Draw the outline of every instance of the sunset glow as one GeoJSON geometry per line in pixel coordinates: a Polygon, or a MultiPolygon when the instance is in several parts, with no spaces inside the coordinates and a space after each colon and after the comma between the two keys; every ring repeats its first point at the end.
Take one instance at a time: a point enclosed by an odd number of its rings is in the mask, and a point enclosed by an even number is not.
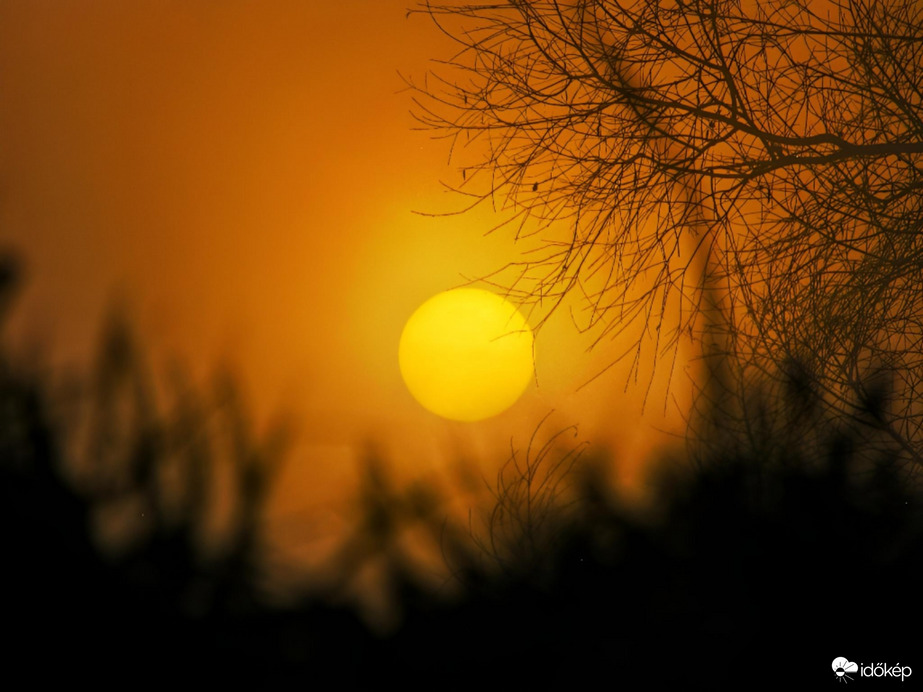
{"type": "Polygon", "coordinates": [[[532,333],[526,321],[514,306],[499,296],[481,289],[462,288],[438,294],[419,307],[407,322],[400,341],[399,358],[402,375],[411,393],[424,407],[443,417],[464,421],[480,420],[500,413],[517,400],[533,376],[532,333]]]}
{"type": "Polygon", "coordinates": [[[510,688],[738,689],[755,675],[760,689],[786,689],[799,680],[919,676],[923,660],[904,632],[923,615],[912,585],[923,571],[923,0],[348,0],[0,0],[0,537],[4,558],[7,680],[45,678],[56,688],[86,670],[97,684],[161,686],[202,679],[222,688],[251,679],[257,689],[510,688]]]}

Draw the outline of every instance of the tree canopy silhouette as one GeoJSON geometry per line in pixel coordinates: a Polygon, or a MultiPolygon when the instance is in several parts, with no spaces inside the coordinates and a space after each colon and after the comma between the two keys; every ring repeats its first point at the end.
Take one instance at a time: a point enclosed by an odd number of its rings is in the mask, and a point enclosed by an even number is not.
{"type": "Polygon", "coordinates": [[[583,293],[590,308],[586,327],[611,337],[634,325],[652,339],[657,353],[669,352],[684,334],[704,337],[745,370],[787,378],[793,362],[818,401],[856,421],[868,422],[917,463],[923,460],[923,416],[915,400],[923,372],[923,165],[923,5],[915,1],[808,0],[516,0],[461,3],[447,0],[420,6],[461,48],[412,86],[420,123],[453,139],[453,153],[465,176],[457,190],[510,211],[509,222],[548,235],[542,251],[522,257],[513,287],[524,301],[556,305],[568,294],[583,293]]]}

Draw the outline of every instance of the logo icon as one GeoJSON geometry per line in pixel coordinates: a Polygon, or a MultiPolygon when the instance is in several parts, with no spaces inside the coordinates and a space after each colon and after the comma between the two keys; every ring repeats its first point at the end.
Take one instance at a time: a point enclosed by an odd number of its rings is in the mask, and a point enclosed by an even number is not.
{"type": "Polygon", "coordinates": [[[857,673],[859,669],[858,665],[854,662],[850,662],[847,658],[839,657],[832,661],[832,668],[835,673],[838,682],[843,682],[845,683],[852,679],[849,673],[857,673]]]}

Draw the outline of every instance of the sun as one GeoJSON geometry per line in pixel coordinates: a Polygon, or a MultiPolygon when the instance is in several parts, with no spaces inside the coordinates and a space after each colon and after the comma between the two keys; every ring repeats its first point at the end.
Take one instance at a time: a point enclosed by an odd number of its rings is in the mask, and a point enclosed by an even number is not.
{"type": "Polygon", "coordinates": [[[449,419],[461,421],[477,421],[499,414],[513,404],[523,393],[533,376],[533,336],[530,327],[519,311],[507,300],[487,290],[472,288],[459,288],[437,294],[422,304],[408,319],[400,339],[399,364],[404,381],[414,398],[429,411],[449,419]]]}

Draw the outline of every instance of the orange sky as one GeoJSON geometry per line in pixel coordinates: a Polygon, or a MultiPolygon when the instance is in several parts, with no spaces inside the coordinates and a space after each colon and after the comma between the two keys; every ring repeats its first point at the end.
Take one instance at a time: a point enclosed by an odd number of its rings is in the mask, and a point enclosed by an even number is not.
{"type": "Polygon", "coordinates": [[[284,0],[189,2],[182,0],[0,0],[0,241],[19,247],[29,263],[29,281],[14,319],[15,334],[37,333],[50,343],[57,362],[87,362],[104,312],[116,295],[127,301],[158,369],[168,353],[185,358],[200,378],[222,359],[234,360],[259,417],[282,405],[296,412],[305,441],[289,461],[279,503],[292,511],[350,477],[367,441],[374,440],[403,466],[426,476],[439,458],[462,452],[503,461],[511,436],[522,443],[548,410],[556,409],[551,426],[579,423],[581,438],[594,442],[619,439],[626,460],[650,443],[652,428],[676,425],[676,415],[664,419],[662,393],[641,417],[637,388],[624,392],[625,374],[616,370],[577,393],[577,387],[606,362],[606,350],[586,354],[587,339],[577,336],[563,315],[537,337],[537,382],[511,410],[485,423],[463,424],[439,420],[414,402],[400,380],[396,356],[399,331],[414,308],[435,293],[500,267],[520,251],[504,233],[483,237],[493,221],[486,213],[436,219],[412,214],[415,210],[444,210],[462,205],[438,183],[453,176],[446,143],[414,130],[399,72],[421,77],[430,57],[447,56],[451,47],[423,16],[405,17],[408,0],[284,0]]]}

